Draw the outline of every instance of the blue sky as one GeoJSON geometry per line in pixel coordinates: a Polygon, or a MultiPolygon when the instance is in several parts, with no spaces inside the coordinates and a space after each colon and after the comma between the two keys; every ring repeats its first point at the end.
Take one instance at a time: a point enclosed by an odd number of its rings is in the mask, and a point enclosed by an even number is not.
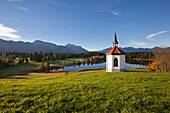
{"type": "Polygon", "coordinates": [[[98,50],[106,48],[112,46],[114,32],[116,31],[119,43],[119,46],[124,47],[130,46],[131,47],[145,47],[166,46],[164,47],[170,46],[170,0],[0,0],[0,38],[7,40],[22,41],[28,41],[32,42],[35,40],[41,40],[51,42],[60,45],[64,45],[68,43],[72,43],[83,47],[89,50],[98,50]]]}

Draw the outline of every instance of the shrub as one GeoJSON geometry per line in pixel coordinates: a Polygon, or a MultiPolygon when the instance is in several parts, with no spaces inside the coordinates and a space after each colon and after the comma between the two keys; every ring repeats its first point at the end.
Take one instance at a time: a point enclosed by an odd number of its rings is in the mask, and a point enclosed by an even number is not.
{"type": "Polygon", "coordinates": [[[149,63],[148,66],[147,70],[150,71],[159,71],[158,68],[158,63],[156,62],[151,62],[153,63],[149,63]],[[149,69],[149,67],[150,67],[150,68],[149,69]]]}

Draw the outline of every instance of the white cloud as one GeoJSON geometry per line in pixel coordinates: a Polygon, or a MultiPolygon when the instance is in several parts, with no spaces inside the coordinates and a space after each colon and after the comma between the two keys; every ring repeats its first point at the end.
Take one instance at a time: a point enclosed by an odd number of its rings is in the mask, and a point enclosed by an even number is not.
{"type": "Polygon", "coordinates": [[[22,2],[24,0],[9,0],[7,1],[14,2],[22,2]]]}
{"type": "Polygon", "coordinates": [[[25,11],[29,11],[29,9],[21,6],[17,7],[16,5],[15,8],[21,10],[25,11]]]}
{"type": "Polygon", "coordinates": [[[18,31],[12,28],[7,27],[2,24],[0,24],[0,36],[5,37],[7,37],[15,39],[21,38],[22,37],[16,34],[17,32],[18,34],[18,31]]]}
{"type": "Polygon", "coordinates": [[[121,14],[116,10],[110,11],[112,10],[94,10],[98,12],[103,12],[110,13],[114,15],[118,15],[117,16],[121,14]]]}
{"type": "Polygon", "coordinates": [[[146,38],[150,40],[155,40],[151,38],[160,34],[168,32],[169,31],[161,31],[153,34],[148,35],[146,38]]]}
{"type": "Polygon", "coordinates": [[[111,12],[113,13],[111,14],[118,15],[120,14],[115,10],[111,12]]]}
{"type": "Polygon", "coordinates": [[[147,43],[143,42],[130,41],[131,46],[132,45],[136,45],[140,46],[149,45],[147,43]]]}

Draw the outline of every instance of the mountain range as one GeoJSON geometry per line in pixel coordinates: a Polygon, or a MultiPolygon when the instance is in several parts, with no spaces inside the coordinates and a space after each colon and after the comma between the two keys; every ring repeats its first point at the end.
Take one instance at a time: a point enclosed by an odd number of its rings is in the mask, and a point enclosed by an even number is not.
{"type": "Polygon", "coordinates": [[[12,41],[8,41],[0,39],[0,52],[4,53],[7,52],[11,51],[12,53],[12,51],[19,52],[31,53],[32,52],[41,52],[39,51],[46,52],[52,52],[56,53],[54,52],[61,53],[84,53],[88,52],[88,51],[80,46],[77,46],[72,44],[68,44],[64,46],[58,45],[51,43],[38,40],[36,40],[33,42],[32,43],[30,42],[16,41],[18,42],[12,41]]]}
{"type": "MultiPolygon", "coordinates": [[[[42,51],[43,52],[66,53],[83,53],[92,52],[90,51],[89,51],[80,46],[74,45],[75,44],[70,44],[70,43],[63,46],[61,45],[57,45],[52,43],[46,42],[39,40],[35,40],[35,41],[31,43],[32,42],[15,41],[8,41],[1,39],[0,40],[0,52],[4,53],[7,52],[11,51],[12,53],[12,51],[19,52],[23,52],[27,53],[38,52],[42,51]]],[[[150,48],[141,48],[127,47],[121,48],[120,46],[120,50],[121,49],[125,52],[139,52],[139,51],[143,52],[147,52],[155,50],[158,47],[150,48]]],[[[98,52],[105,53],[109,51],[112,47],[107,48],[102,50],[96,51],[92,51],[94,52],[98,52]]],[[[167,48],[170,49],[170,47],[167,48]]]]}

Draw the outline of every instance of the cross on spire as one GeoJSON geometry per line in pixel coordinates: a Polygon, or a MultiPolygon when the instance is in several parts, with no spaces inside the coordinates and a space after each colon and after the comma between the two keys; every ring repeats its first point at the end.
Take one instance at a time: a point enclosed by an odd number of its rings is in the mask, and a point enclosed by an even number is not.
{"type": "Polygon", "coordinates": [[[116,32],[115,32],[113,44],[113,46],[117,46],[116,45],[118,46],[117,35],[116,37],[116,32]]]}

